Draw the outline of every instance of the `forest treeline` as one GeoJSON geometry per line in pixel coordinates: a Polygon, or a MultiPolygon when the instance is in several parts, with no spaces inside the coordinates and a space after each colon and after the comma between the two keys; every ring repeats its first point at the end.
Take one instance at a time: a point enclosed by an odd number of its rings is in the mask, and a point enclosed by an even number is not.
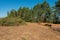
{"type": "Polygon", "coordinates": [[[3,18],[0,19],[0,25],[14,25],[12,24],[17,25],[18,25],[25,22],[39,22],[37,23],[41,22],[50,23],[59,24],[60,22],[60,15],[59,17],[60,13],[60,0],[57,0],[57,1],[53,7],[50,6],[48,2],[44,1],[43,3],[39,3],[37,4],[32,8],[31,9],[27,7],[20,7],[17,11],[14,9],[10,10],[12,11],[7,12],[7,17],[3,18]]]}

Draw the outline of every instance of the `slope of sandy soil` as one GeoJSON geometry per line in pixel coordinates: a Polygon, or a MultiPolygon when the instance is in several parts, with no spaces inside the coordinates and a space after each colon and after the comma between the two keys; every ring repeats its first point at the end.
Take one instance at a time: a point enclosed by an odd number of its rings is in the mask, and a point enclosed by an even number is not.
{"type": "Polygon", "coordinates": [[[8,27],[9,26],[5,27],[0,26],[0,40],[60,40],[60,35],[59,35],[53,31],[49,28],[45,26],[44,26],[41,24],[33,23],[29,23],[26,25],[18,26],[16,26],[12,27],[14,26],[8,27]]]}

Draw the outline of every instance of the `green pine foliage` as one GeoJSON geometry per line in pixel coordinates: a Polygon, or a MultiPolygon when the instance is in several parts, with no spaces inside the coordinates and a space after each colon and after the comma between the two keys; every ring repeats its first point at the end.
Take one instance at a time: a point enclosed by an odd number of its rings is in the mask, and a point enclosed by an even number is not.
{"type": "Polygon", "coordinates": [[[26,7],[20,7],[17,11],[14,9],[10,10],[12,11],[7,12],[7,17],[3,18],[0,18],[0,25],[5,25],[6,26],[11,25],[9,26],[24,24],[22,23],[29,22],[42,22],[53,23],[57,23],[55,24],[60,23],[60,17],[56,15],[59,13],[60,13],[60,1],[58,0],[52,10],[52,8],[51,8],[49,4],[45,1],[41,4],[41,3],[36,4],[32,9],[30,9],[26,7]]]}

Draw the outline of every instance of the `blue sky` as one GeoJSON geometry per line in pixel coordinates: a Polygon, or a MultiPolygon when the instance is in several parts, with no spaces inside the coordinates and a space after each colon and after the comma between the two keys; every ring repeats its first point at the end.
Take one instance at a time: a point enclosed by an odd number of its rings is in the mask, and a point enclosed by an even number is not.
{"type": "MultiPolygon", "coordinates": [[[[43,0],[0,0],[0,17],[5,17],[7,15],[7,11],[9,11],[13,9],[16,9],[17,10],[21,7],[26,7],[33,8],[35,4],[36,5],[38,3],[43,3],[45,1],[43,0]]],[[[55,4],[56,0],[45,0],[51,5],[49,6],[53,6],[55,4]]]]}

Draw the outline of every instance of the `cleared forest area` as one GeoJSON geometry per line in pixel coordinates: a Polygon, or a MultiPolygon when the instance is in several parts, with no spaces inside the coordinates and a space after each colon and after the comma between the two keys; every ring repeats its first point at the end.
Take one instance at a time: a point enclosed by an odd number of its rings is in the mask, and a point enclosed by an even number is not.
{"type": "MultiPolygon", "coordinates": [[[[27,23],[26,25],[16,26],[0,26],[0,40],[60,40],[60,32],[55,31],[51,29],[47,26],[43,26],[46,24],[44,23],[39,23],[41,24],[35,23],[27,23]]],[[[52,26],[54,29],[54,25],[56,29],[58,26],[58,24],[53,24],[52,26]]],[[[60,25],[59,24],[59,26],[60,26],[60,25]]]]}

